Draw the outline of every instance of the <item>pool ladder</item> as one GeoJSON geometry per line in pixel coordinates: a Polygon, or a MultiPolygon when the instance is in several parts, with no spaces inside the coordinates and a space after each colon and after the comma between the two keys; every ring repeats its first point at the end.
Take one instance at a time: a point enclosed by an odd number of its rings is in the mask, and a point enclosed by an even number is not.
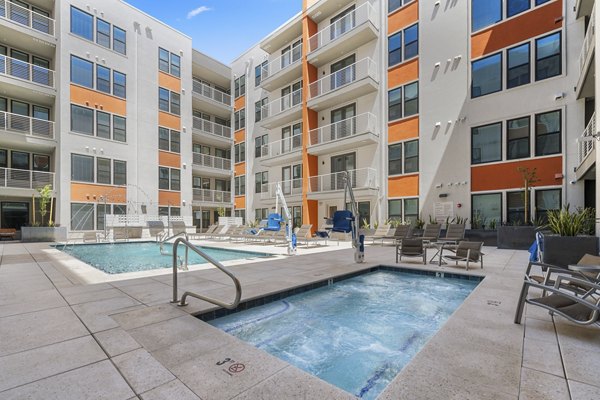
{"type": "Polygon", "coordinates": [[[237,277],[226,268],[219,262],[191,243],[187,238],[178,237],[173,244],[173,298],[171,303],[178,303],[179,306],[187,306],[186,299],[189,295],[190,296],[227,309],[235,309],[239,304],[242,292],[241,284],[237,277]],[[179,244],[183,244],[185,247],[185,257],[184,264],[187,268],[188,262],[188,250],[190,250],[202,257],[221,271],[231,278],[234,283],[236,291],[235,298],[232,303],[226,303],[219,300],[201,295],[188,291],[184,292],[180,300],[178,300],[178,283],[177,278],[178,256],[177,256],[179,244]]]}

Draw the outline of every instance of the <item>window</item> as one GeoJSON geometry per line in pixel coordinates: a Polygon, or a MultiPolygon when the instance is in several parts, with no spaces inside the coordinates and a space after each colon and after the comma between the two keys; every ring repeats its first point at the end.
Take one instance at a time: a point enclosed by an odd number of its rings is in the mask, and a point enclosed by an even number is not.
{"type": "Polygon", "coordinates": [[[170,177],[171,181],[170,188],[172,190],[177,191],[181,190],[180,185],[180,170],[178,169],[171,169],[170,172],[170,177]]]}
{"type": "Polygon", "coordinates": [[[404,117],[412,116],[418,113],[418,82],[415,82],[404,86],[404,117]]]}
{"type": "Polygon", "coordinates": [[[8,167],[8,163],[7,154],[8,154],[7,150],[1,149],[0,150],[0,167],[2,168],[6,168],[8,167]]]}
{"type": "Polygon", "coordinates": [[[74,105],[71,105],[71,131],[85,134],[90,135],[94,135],[94,110],[74,105]]]}
{"type": "Polygon", "coordinates": [[[472,98],[478,97],[493,93],[502,90],[502,53],[498,53],[472,62],[472,81],[471,94],[472,98]]]}
{"type": "Polygon", "coordinates": [[[105,184],[111,185],[111,160],[103,158],[96,158],[96,183],[105,184]]]}
{"type": "Polygon", "coordinates": [[[159,149],[162,150],[174,152],[179,153],[180,151],[180,132],[161,127],[159,127],[159,149]]]}
{"type": "Polygon", "coordinates": [[[262,79],[263,71],[265,71],[265,76],[267,71],[268,60],[266,61],[265,61],[261,64],[255,67],[255,87],[258,87],[260,84],[262,79]]]}
{"type": "MultiPolygon", "coordinates": [[[[266,146],[268,143],[268,135],[263,135],[255,138],[255,158],[259,158],[263,156],[263,146],[266,146]]],[[[267,152],[265,150],[265,156],[267,152]]]]}
{"type": "Polygon", "coordinates": [[[180,77],[180,56],[171,53],[171,61],[170,66],[171,70],[171,74],[176,77],[180,77]]]}
{"type": "Polygon", "coordinates": [[[243,143],[236,144],[234,147],[234,159],[235,163],[245,162],[245,142],[241,142],[243,143]]]}
{"type": "Polygon", "coordinates": [[[392,145],[388,147],[388,174],[391,175],[402,174],[402,148],[403,146],[401,142],[400,144],[392,145]]]}
{"type": "Polygon", "coordinates": [[[20,169],[27,170],[30,168],[29,163],[29,159],[30,155],[29,153],[16,151],[12,150],[14,151],[11,151],[11,167],[15,169],[20,169]]]}
{"type": "Polygon", "coordinates": [[[96,20],[96,43],[104,47],[109,48],[111,47],[110,38],[110,24],[98,18],[96,20]]]}
{"type": "Polygon", "coordinates": [[[507,159],[515,159],[526,158],[530,156],[530,117],[525,117],[523,118],[515,119],[507,121],[507,159]]]}
{"type": "Polygon", "coordinates": [[[292,209],[292,217],[293,225],[294,227],[298,227],[302,225],[302,207],[300,206],[293,206],[292,209]]]}
{"type": "Polygon", "coordinates": [[[176,115],[180,115],[180,95],[174,92],[170,92],[171,98],[170,106],[171,108],[171,113],[176,115]]]}
{"type": "Polygon", "coordinates": [[[169,168],[165,167],[159,167],[159,189],[162,190],[169,190],[169,174],[170,176],[169,168]]]}
{"type": "Polygon", "coordinates": [[[561,128],[562,124],[561,119],[561,111],[546,112],[548,113],[538,114],[535,117],[536,124],[535,129],[535,152],[536,156],[541,156],[561,153],[561,128]]]}
{"type": "Polygon", "coordinates": [[[267,208],[257,208],[255,211],[255,219],[260,221],[268,219],[269,211],[269,209],[267,208]]]}
{"type": "Polygon", "coordinates": [[[234,80],[234,90],[235,98],[245,95],[245,75],[242,75],[242,76],[234,80]]]}
{"type": "Polygon", "coordinates": [[[50,156],[46,155],[34,154],[33,157],[33,165],[32,167],[34,171],[40,171],[49,172],[50,170],[50,156]]]}
{"type": "Polygon", "coordinates": [[[94,213],[94,204],[71,203],[71,230],[75,231],[94,230],[94,222],[95,218],[94,213]]]}
{"type": "Polygon", "coordinates": [[[510,224],[520,224],[527,223],[530,221],[525,221],[525,207],[524,196],[522,190],[517,192],[507,192],[506,196],[507,204],[507,222],[510,224]]]}
{"type": "Polygon", "coordinates": [[[391,121],[405,117],[409,117],[418,113],[418,81],[410,84],[388,91],[388,120],[391,121]]]}
{"type": "Polygon", "coordinates": [[[409,3],[413,1],[414,0],[388,0],[388,13],[390,13],[394,11],[404,5],[409,3]]]}
{"type": "Polygon", "coordinates": [[[162,111],[169,112],[170,108],[169,107],[170,98],[168,90],[163,88],[159,88],[159,109],[162,111]]]}
{"type": "Polygon", "coordinates": [[[402,56],[402,31],[401,31],[393,35],[388,38],[388,66],[390,67],[398,64],[402,62],[403,57],[402,56]]]}
{"type": "Polygon", "coordinates": [[[71,6],[71,12],[70,31],[74,34],[88,40],[93,40],[93,16],[75,7],[71,6]]]}
{"type": "Polygon", "coordinates": [[[418,172],[419,168],[419,159],[418,140],[412,140],[414,141],[404,142],[404,173],[411,173],[418,172]]]}
{"type": "Polygon", "coordinates": [[[170,142],[171,150],[172,152],[179,153],[180,151],[180,132],[176,131],[171,131],[171,138],[170,142]]]}
{"type": "Polygon", "coordinates": [[[126,54],[126,31],[116,26],[113,26],[113,50],[124,55],[126,54]]]}
{"type": "MultiPolygon", "coordinates": [[[[256,102],[255,105],[255,122],[259,122],[261,120],[263,112],[263,107],[265,107],[268,103],[268,98],[264,98],[261,100],[256,102]]],[[[268,117],[268,113],[266,109],[265,110],[265,117],[268,117]]]]}
{"type": "Polygon", "coordinates": [[[507,51],[507,88],[511,88],[530,83],[530,46],[529,42],[513,48],[507,51]]]}
{"type": "Polygon", "coordinates": [[[472,164],[477,164],[498,161],[502,160],[501,142],[502,138],[502,123],[496,123],[494,124],[473,128],[472,129],[471,138],[472,155],[471,153],[472,164]]]}
{"type": "Polygon", "coordinates": [[[550,189],[546,190],[535,190],[535,201],[536,219],[544,222],[545,224],[547,221],[547,217],[548,211],[553,210],[558,210],[562,207],[561,204],[561,198],[562,196],[561,189],[550,189]]]}
{"type": "Polygon", "coordinates": [[[126,75],[122,73],[115,71],[113,71],[113,95],[124,99],[126,98],[126,75]]]}
{"type": "Polygon", "coordinates": [[[234,192],[235,196],[238,196],[245,195],[245,176],[243,175],[234,178],[234,192]]]}
{"type": "Polygon", "coordinates": [[[407,60],[414,57],[418,55],[418,24],[416,24],[404,30],[404,59],[407,60]]]}
{"type": "Polygon", "coordinates": [[[235,131],[246,128],[245,127],[245,109],[242,109],[234,113],[234,129],[235,131]]]}
{"type": "Polygon", "coordinates": [[[492,222],[499,225],[502,220],[502,193],[491,193],[489,194],[482,194],[472,195],[472,212],[471,221],[472,225],[482,225],[479,227],[472,227],[475,229],[482,228],[485,226],[489,226],[492,222]]]}
{"type": "Polygon", "coordinates": [[[178,93],[172,92],[164,88],[160,87],[159,90],[159,109],[162,111],[169,112],[176,115],[180,115],[180,96],[178,93]]]}
{"type": "MultiPolygon", "coordinates": [[[[268,171],[263,171],[265,172],[259,172],[255,174],[255,193],[261,193],[262,191],[263,185],[268,185],[268,171]]],[[[265,192],[269,190],[265,186],[265,192]]]]}
{"type": "Polygon", "coordinates": [[[122,117],[115,115],[113,115],[113,140],[122,142],[126,142],[126,119],[122,117]]]}
{"type": "Polygon", "coordinates": [[[395,89],[388,92],[388,120],[390,121],[402,118],[402,87],[395,89]]]}
{"type": "Polygon", "coordinates": [[[506,9],[507,17],[511,17],[527,10],[530,8],[530,0],[506,0],[506,9]]]}
{"type": "Polygon", "coordinates": [[[71,83],[79,85],[93,89],[94,85],[93,72],[93,63],[85,60],[81,58],[71,55],[71,83]]]}
{"type": "Polygon", "coordinates": [[[472,31],[477,31],[486,27],[494,24],[502,20],[502,0],[472,0],[472,31]]]}
{"type": "Polygon", "coordinates": [[[414,140],[392,145],[388,146],[388,174],[393,175],[418,172],[419,167],[418,140],[414,140]]]}
{"type": "Polygon", "coordinates": [[[562,71],[561,52],[561,33],[559,32],[536,40],[536,81],[543,80],[554,76],[561,75],[562,71]]]}
{"type": "Polygon", "coordinates": [[[127,179],[127,165],[126,161],[113,160],[113,185],[126,185],[127,179]]]}
{"type": "Polygon", "coordinates": [[[91,156],[80,155],[76,154],[71,154],[71,181],[89,182],[94,183],[94,158],[91,156]]]}
{"type": "Polygon", "coordinates": [[[103,112],[97,111],[96,116],[96,135],[101,138],[110,139],[111,137],[111,118],[110,114],[103,112]]]}
{"type": "Polygon", "coordinates": [[[419,213],[418,206],[418,198],[409,198],[407,199],[397,199],[388,201],[388,218],[394,220],[414,223],[418,218],[419,213]]]}
{"type": "Polygon", "coordinates": [[[396,200],[389,200],[388,203],[388,219],[393,220],[401,221],[403,220],[402,215],[402,202],[401,198],[396,200]]]}
{"type": "Polygon", "coordinates": [[[110,94],[111,92],[111,77],[110,79],[111,72],[109,68],[104,67],[100,65],[96,65],[96,89],[99,91],[110,94]]]}
{"type": "Polygon", "coordinates": [[[170,54],[167,50],[160,48],[159,49],[159,70],[168,73],[170,73],[170,54]]]}
{"type": "Polygon", "coordinates": [[[180,56],[172,53],[162,48],[159,48],[159,70],[170,74],[177,77],[180,77],[180,56]]]}
{"type": "Polygon", "coordinates": [[[419,211],[418,201],[417,197],[412,199],[403,199],[404,211],[404,221],[409,221],[413,224],[418,219],[419,211]]]}

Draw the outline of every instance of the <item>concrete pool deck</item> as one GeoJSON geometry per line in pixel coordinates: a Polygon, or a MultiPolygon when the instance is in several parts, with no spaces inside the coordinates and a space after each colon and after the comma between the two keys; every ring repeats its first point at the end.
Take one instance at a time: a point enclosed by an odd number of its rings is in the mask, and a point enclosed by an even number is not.
{"type": "MultiPolygon", "coordinates": [[[[210,304],[191,298],[189,306],[181,308],[169,303],[172,293],[170,274],[92,284],[88,284],[56,258],[47,244],[16,244],[0,244],[0,399],[131,399],[350,399],[354,396],[324,382],[195,318],[191,314],[213,309],[210,304]]],[[[467,273],[486,277],[440,330],[380,395],[379,399],[600,399],[600,330],[596,327],[577,327],[559,318],[553,318],[539,308],[527,307],[523,325],[512,324],[528,253],[487,248],[484,269],[470,269],[467,273]]],[[[229,267],[241,279],[244,299],[254,298],[381,265],[394,265],[393,247],[367,246],[365,264],[354,264],[352,250],[332,245],[328,251],[243,264],[229,267]]],[[[211,268],[180,273],[180,293],[190,290],[229,301],[233,296],[233,290],[226,276],[211,268]]],[[[464,269],[402,262],[402,267],[464,273],[464,269]]],[[[259,246],[262,251],[271,252],[267,247],[259,246]]]]}

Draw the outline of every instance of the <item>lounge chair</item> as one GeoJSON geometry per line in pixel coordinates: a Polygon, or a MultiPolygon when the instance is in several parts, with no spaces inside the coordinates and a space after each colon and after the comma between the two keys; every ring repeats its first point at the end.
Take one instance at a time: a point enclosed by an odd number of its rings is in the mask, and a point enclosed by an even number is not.
{"type": "Polygon", "coordinates": [[[12,228],[2,228],[4,229],[0,229],[0,240],[5,239],[5,238],[9,240],[14,240],[16,236],[16,229],[12,228]]]}
{"type": "Polygon", "coordinates": [[[441,232],[441,224],[427,224],[425,227],[423,234],[420,238],[422,240],[430,243],[433,242],[437,242],[439,239],[441,232]]]}
{"type": "MultiPolygon", "coordinates": [[[[533,281],[539,284],[548,285],[555,285],[556,279],[556,275],[572,275],[573,272],[560,266],[556,266],[540,262],[532,261],[528,264],[525,275],[525,280],[533,281]],[[537,275],[537,272],[531,273],[532,267],[538,267],[542,270],[542,275],[537,275]]],[[[581,266],[593,266],[600,265],[600,256],[585,254],[576,265],[581,266]]],[[[582,272],[575,274],[575,277],[582,278],[593,281],[600,281],[600,273],[588,272],[582,272]]],[[[574,292],[585,292],[587,288],[582,288],[576,284],[571,284],[567,281],[563,280],[562,285],[574,292]]]]}
{"type": "Polygon", "coordinates": [[[423,264],[425,265],[427,260],[426,257],[426,249],[423,242],[420,238],[407,238],[402,240],[402,245],[396,247],[396,263],[402,261],[402,257],[417,257],[422,258],[423,264]]]}
{"type": "Polygon", "coordinates": [[[165,226],[163,222],[161,221],[148,221],[147,223],[149,231],[150,236],[157,239],[159,235],[163,235],[165,231],[165,226]]]}
{"type": "Polygon", "coordinates": [[[96,231],[85,231],[83,232],[82,241],[83,243],[90,242],[99,242],[99,238],[100,232],[96,231]]]}
{"type": "Polygon", "coordinates": [[[231,241],[238,240],[245,240],[245,237],[247,234],[248,227],[245,225],[241,225],[239,226],[234,228],[231,232],[229,236],[229,240],[231,241]]]}
{"type": "Polygon", "coordinates": [[[411,229],[411,225],[400,225],[394,229],[393,235],[385,236],[381,241],[383,247],[385,240],[391,241],[394,245],[402,243],[403,239],[408,238],[410,235],[411,229]]]}
{"type": "Polygon", "coordinates": [[[210,235],[211,239],[216,239],[218,240],[225,239],[230,236],[231,232],[238,226],[232,225],[225,225],[223,229],[220,231],[216,230],[213,234],[210,235]]]}
{"type": "Polygon", "coordinates": [[[365,236],[365,241],[368,240],[372,240],[372,244],[374,244],[376,240],[381,240],[393,234],[393,232],[390,225],[388,224],[383,224],[377,228],[373,235],[365,236]]]}
{"type": "Polygon", "coordinates": [[[456,244],[464,239],[465,233],[465,224],[449,224],[447,228],[445,237],[437,239],[441,242],[452,243],[456,244]]]}
{"type": "Polygon", "coordinates": [[[466,262],[466,270],[468,270],[470,263],[480,263],[480,267],[483,268],[483,255],[484,255],[481,251],[484,242],[478,242],[460,241],[456,247],[456,248],[445,249],[441,249],[442,253],[441,258],[448,261],[454,261],[456,266],[460,262],[466,262]],[[443,250],[448,250],[454,253],[454,254],[443,256],[443,250]]]}
{"type": "Polygon", "coordinates": [[[187,229],[188,227],[186,226],[184,221],[171,221],[170,223],[173,235],[177,235],[181,233],[187,233],[187,229]]]}

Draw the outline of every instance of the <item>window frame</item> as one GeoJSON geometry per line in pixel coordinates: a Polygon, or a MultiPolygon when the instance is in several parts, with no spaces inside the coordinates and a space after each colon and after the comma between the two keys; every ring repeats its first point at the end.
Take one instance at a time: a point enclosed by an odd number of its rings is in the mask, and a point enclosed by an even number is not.
{"type": "Polygon", "coordinates": [[[562,142],[563,138],[563,113],[561,109],[554,109],[556,110],[547,111],[539,113],[534,114],[534,141],[534,149],[535,157],[541,157],[562,154],[563,150],[563,146],[562,142]],[[559,122],[558,120],[559,131],[550,133],[538,134],[538,117],[548,114],[552,114],[553,113],[558,113],[559,122]],[[538,140],[539,136],[547,136],[554,134],[558,134],[559,138],[558,143],[558,151],[553,153],[539,154],[538,147],[538,140]]]}
{"type": "Polygon", "coordinates": [[[471,154],[471,165],[479,165],[492,163],[499,162],[503,161],[503,145],[504,121],[500,121],[498,122],[494,122],[482,125],[475,126],[471,128],[470,140],[471,154]],[[494,126],[496,125],[500,125],[500,133],[499,131],[500,137],[499,144],[500,148],[498,153],[499,155],[499,159],[475,162],[474,159],[473,135],[476,129],[485,128],[494,126]]]}
{"type": "Polygon", "coordinates": [[[503,91],[504,89],[504,54],[504,50],[481,57],[475,60],[471,60],[471,86],[470,91],[471,99],[475,99],[503,91]],[[499,56],[500,57],[499,66],[500,79],[499,80],[499,88],[495,90],[489,92],[477,94],[475,97],[474,92],[475,87],[474,84],[474,64],[499,56]]]}

